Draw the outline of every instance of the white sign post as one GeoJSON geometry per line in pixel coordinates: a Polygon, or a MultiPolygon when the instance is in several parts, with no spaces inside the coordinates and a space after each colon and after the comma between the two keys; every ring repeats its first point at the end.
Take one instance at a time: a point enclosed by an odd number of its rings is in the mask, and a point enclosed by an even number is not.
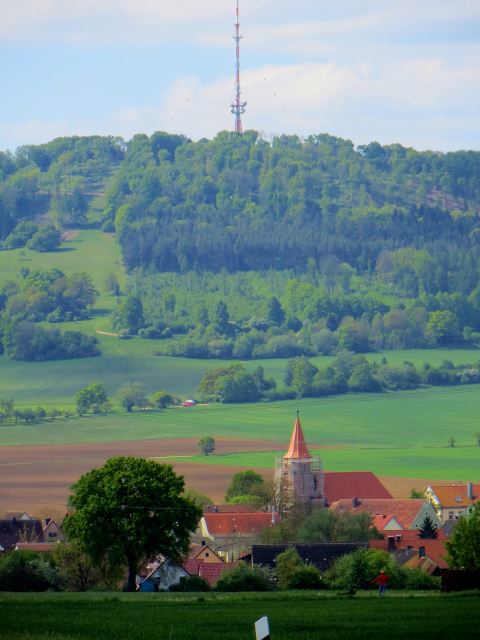
{"type": "Polygon", "coordinates": [[[264,616],[255,623],[255,628],[256,640],[269,640],[270,636],[269,631],[268,617],[264,616]]]}

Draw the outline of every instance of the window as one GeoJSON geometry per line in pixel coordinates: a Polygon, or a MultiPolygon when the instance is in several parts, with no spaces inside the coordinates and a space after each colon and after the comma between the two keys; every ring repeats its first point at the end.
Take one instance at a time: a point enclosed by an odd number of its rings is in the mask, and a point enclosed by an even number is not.
{"type": "Polygon", "coordinates": [[[449,521],[450,519],[451,521],[454,517],[454,513],[453,511],[449,511],[448,514],[449,521]]]}
{"type": "Polygon", "coordinates": [[[52,538],[57,537],[57,532],[49,532],[48,535],[49,538],[52,538]]]}

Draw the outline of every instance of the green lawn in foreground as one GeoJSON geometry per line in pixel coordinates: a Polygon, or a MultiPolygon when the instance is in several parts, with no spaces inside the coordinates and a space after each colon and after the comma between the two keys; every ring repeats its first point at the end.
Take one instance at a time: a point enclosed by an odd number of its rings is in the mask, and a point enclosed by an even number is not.
{"type": "Polygon", "coordinates": [[[0,635],[3,640],[112,640],[142,640],[147,637],[162,640],[251,640],[255,621],[264,615],[268,615],[272,640],[354,639],[358,640],[378,638],[400,639],[451,638],[477,638],[480,621],[479,595],[412,594],[408,597],[391,592],[381,601],[375,593],[362,593],[352,599],[323,592],[265,594],[114,594],[0,594],[0,635]]]}

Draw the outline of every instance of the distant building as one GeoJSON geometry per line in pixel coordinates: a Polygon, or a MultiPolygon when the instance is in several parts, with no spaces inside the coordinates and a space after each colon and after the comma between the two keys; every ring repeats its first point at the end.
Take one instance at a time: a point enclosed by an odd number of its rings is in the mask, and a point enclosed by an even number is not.
{"type": "Polygon", "coordinates": [[[275,483],[276,501],[281,511],[287,511],[293,504],[314,505],[323,505],[325,501],[323,486],[324,478],[321,467],[320,459],[311,455],[306,444],[299,417],[297,412],[288,450],[284,456],[278,459],[275,474],[275,483]]]}
{"type": "Polygon", "coordinates": [[[426,497],[432,505],[439,519],[444,523],[455,520],[464,515],[476,504],[480,497],[480,484],[476,484],[470,482],[461,484],[460,483],[452,484],[437,484],[428,486],[425,492],[426,497]]]}
{"type": "Polygon", "coordinates": [[[355,513],[369,513],[377,523],[381,522],[380,517],[385,518],[387,525],[392,516],[397,524],[399,529],[412,530],[419,529],[422,525],[426,516],[429,516],[436,525],[441,524],[432,506],[428,501],[420,499],[395,499],[366,499],[338,500],[330,506],[330,510],[340,513],[350,512],[355,513]]]}
{"type": "Polygon", "coordinates": [[[275,474],[275,480],[276,502],[280,511],[285,513],[293,504],[330,506],[333,502],[343,499],[392,499],[391,495],[377,477],[369,471],[335,472],[323,471],[319,457],[311,455],[306,443],[298,414],[294,424],[287,454],[278,459],[275,474]]]}

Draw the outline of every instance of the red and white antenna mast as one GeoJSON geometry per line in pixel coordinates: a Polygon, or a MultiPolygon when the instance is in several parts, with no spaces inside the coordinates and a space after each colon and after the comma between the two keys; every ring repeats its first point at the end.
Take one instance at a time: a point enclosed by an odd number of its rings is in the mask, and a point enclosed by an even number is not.
{"type": "Polygon", "coordinates": [[[241,102],[240,71],[240,41],[242,37],[240,34],[239,11],[239,0],[236,0],[236,15],[235,34],[233,37],[236,43],[236,71],[235,94],[235,101],[231,105],[231,112],[235,117],[235,132],[242,133],[243,129],[242,128],[241,116],[245,111],[247,102],[241,102]]]}

